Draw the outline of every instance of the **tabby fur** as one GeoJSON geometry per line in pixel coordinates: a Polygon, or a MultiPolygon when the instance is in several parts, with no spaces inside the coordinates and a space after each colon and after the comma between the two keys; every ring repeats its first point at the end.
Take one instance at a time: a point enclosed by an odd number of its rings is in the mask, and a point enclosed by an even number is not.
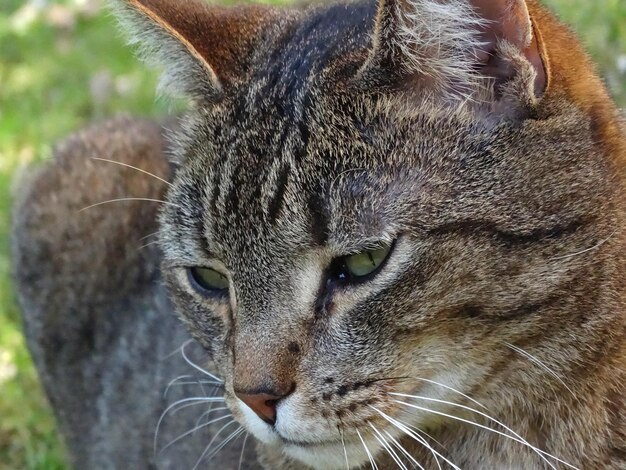
{"type": "MultiPolygon", "coordinates": [[[[156,125],[129,119],[100,125],[65,142],[56,158],[26,183],[14,216],[14,262],[29,344],[78,468],[121,468],[125,458],[144,466],[231,468],[247,468],[314,469],[366,468],[373,458],[380,469],[420,464],[423,468],[504,469],[556,468],[626,469],[626,242],[625,185],[626,139],[620,115],[574,35],[535,0],[381,0],[294,9],[249,5],[230,7],[209,6],[198,0],[117,0],[115,10],[146,58],[165,65],[163,89],[189,97],[192,106],[166,144],[156,125]],[[168,297],[197,345],[203,369],[224,379],[223,395],[232,415],[257,442],[255,455],[239,433],[235,444],[205,461],[205,444],[224,429],[219,422],[153,455],[151,434],[166,404],[159,393],[181,366],[164,365],[165,349],[176,350],[186,338],[172,319],[168,297]],[[332,260],[383,244],[394,246],[378,274],[350,286],[329,283],[332,260]],[[188,267],[214,267],[229,276],[229,298],[201,296],[188,280],[188,267]],[[264,423],[234,392],[280,395],[275,426],[264,423]],[[160,206],[144,201],[81,208],[126,195],[165,200],[160,206]],[[157,174],[168,183],[130,169],[88,159],[95,156],[123,162],[157,174]],[[136,252],[140,237],[155,230],[158,207],[158,246],[136,252]],[[410,432],[398,422],[416,427],[425,434],[410,432]]],[[[191,428],[202,409],[170,420],[169,440],[191,428]]]]}

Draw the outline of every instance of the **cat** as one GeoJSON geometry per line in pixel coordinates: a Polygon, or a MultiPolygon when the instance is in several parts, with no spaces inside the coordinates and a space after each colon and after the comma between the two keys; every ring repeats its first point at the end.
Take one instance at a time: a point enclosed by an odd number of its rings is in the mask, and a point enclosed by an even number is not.
{"type": "Polygon", "coordinates": [[[28,342],[76,468],[300,468],[626,469],[626,377],[625,198],[626,135],[622,118],[574,35],[536,0],[377,0],[294,9],[258,5],[210,6],[198,0],[117,0],[116,13],[145,58],[164,65],[163,90],[190,98],[190,111],[175,125],[125,118],[98,124],[72,137],[57,149],[56,158],[23,181],[14,214],[13,261],[28,342]],[[136,250],[152,234],[158,242],[136,250]]]}

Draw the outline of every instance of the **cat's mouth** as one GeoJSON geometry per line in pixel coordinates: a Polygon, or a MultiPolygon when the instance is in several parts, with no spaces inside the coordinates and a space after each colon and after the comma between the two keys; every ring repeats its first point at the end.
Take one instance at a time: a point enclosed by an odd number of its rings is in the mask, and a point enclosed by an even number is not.
{"type": "MultiPolygon", "coordinates": [[[[264,423],[261,426],[264,432],[257,436],[265,441],[271,441],[282,444],[283,446],[290,447],[295,447],[303,449],[320,449],[327,447],[341,445],[341,441],[334,439],[329,439],[321,440],[312,437],[310,440],[302,439],[295,439],[284,435],[276,429],[264,423]]],[[[250,430],[254,433],[256,425],[250,430]]],[[[258,434],[258,428],[256,430],[258,434]]]]}
{"type": "MultiPolygon", "coordinates": [[[[363,425],[344,423],[350,426],[344,434],[338,427],[336,433],[329,432],[333,425],[320,424],[318,420],[305,419],[288,411],[289,402],[284,402],[278,416],[277,425],[273,426],[262,420],[248,407],[238,403],[235,408],[240,414],[241,421],[245,428],[261,442],[273,446],[281,446],[285,455],[316,469],[329,469],[346,468],[346,460],[350,463],[350,468],[358,468],[368,460],[370,455],[377,455],[381,447],[371,433],[364,430],[358,431],[363,425]],[[354,434],[350,432],[354,428],[354,434]]],[[[378,428],[384,433],[382,425],[378,428]]]]}
{"type": "Polygon", "coordinates": [[[364,435],[362,440],[355,440],[350,436],[345,436],[341,439],[316,440],[306,441],[280,437],[283,444],[283,452],[290,457],[304,463],[310,467],[318,469],[359,468],[368,460],[370,455],[378,455],[381,449],[379,445],[371,439],[370,435],[364,435]]]}
{"type": "Polygon", "coordinates": [[[303,448],[318,448],[322,447],[335,446],[341,443],[335,440],[317,441],[308,441],[296,440],[284,437],[277,433],[279,438],[284,445],[288,445],[295,446],[303,448]]]}

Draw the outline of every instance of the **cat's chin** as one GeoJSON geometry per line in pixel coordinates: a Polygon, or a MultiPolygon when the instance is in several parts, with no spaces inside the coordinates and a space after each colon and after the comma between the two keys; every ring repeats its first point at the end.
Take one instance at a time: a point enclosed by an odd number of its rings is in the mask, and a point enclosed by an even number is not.
{"type": "MultiPolygon", "coordinates": [[[[283,444],[283,452],[288,456],[316,470],[340,470],[348,468],[359,468],[364,464],[370,460],[361,442],[330,442],[317,444],[312,443],[304,445],[293,443],[287,443],[283,444]]],[[[367,445],[370,452],[374,455],[380,451],[379,446],[369,441],[367,445]]]]}

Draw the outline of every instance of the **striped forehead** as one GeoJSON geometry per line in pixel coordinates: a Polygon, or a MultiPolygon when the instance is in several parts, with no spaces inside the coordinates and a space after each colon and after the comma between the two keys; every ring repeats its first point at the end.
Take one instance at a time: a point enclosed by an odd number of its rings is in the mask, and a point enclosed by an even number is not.
{"type": "Polygon", "coordinates": [[[207,236],[229,241],[231,245],[261,246],[271,239],[281,239],[285,231],[290,234],[289,240],[294,243],[309,243],[311,238],[310,229],[312,223],[308,209],[311,188],[302,164],[308,143],[308,135],[303,135],[301,126],[284,118],[268,119],[266,114],[257,119],[253,128],[242,129],[228,147],[219,148],[211,171],[206,180],[205,225],[207,236]]]}
{"type": "Polygon", "coordinates": [[[222,129],[213,134],[219,136],[215,143],[216,154],[209,179],[207,200],[209,222],[215,234],[246,226],[248,241],[256,235],[265,237],[274,230],[292,230],[294,239],[306,238],[321,242],[325,233],[322,202],[319,194],[320,180],[324,178],[317,170],[313,179],[307,159],[311,141],[316,138],[310,117],[324,93],[319,80],[323,70],[339,58],[369,45],[369,34],[361,27],[373,18],[374,9],[367,5],[337,5],[298,24],[296,28],[272,39],[270,56],[258,57],[249,64],[255,74],[249,85],[242,85],[236,96],[231,97],[220,119],[222,129]],[[365,10],[354,14],[354,9],[365,10]]]}

